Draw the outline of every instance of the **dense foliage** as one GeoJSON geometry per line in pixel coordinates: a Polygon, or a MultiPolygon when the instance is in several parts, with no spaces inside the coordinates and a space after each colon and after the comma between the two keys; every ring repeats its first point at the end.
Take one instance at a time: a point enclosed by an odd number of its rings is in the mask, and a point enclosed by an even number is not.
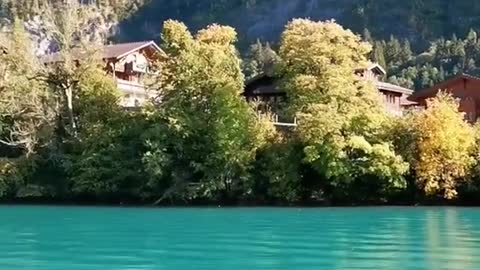
{"type": "Polygon", "coordinates": [[[21,23],[17,21],[11,34],[3,36],[0,58],[0,197],[7,200],[46,199],[56,202],[63,201],[159,203],[280,204],[370,204],[425,202],[431,200],[453,202],[479,195],[479,129],[466,123],[456,101],[443,94],[432,100],[426,111],[414,112],[403,118],[393,118],[385,112],[373,85],[356,77],[353,71],[369,63],[369,57],[378,57],[393,72],[416,58],[407,44],[393,39],[372,45],[333,21],[316,22],[299,18],[287,24],[277,51],[269,45],[258,42],[253,45],[246,61],[242,63],[236,46],[237,34],[234,28],[213,24],[192,34],[183,23],[171,20],[165,22],[161,36],[161,45],[165,52],[151,76],[151,88],[160,94],[140,111],[130,112],[121,108],[115,82],[104,71],[92,44],[83,38],[84,7],[71,6],[52,10],[48,31],[58,42],[62,62],[45,65],[37,60],[21,23]],[[257,104],[248,104],[241,94],[246,80],[264,72],[278,76],[288,96],[286,113],[299,119],[297,128],[274,128],[268,112],[256,112],[257,104]],[[85,59],[74,59],[73,51],[79,47],[87,53],[85,59]]]}
{"type": "MultiPolygon", "coordinates": [[[[108,28],[120,22],[119,32],[115,26],[105,33],[100,34],[102,39],[143,40],[158,38],[164,20],[173,19],[184,21],[191,29],[198,30],[209,24],[216,22],[232,25],[238,30],[239,40],[239,47],[247,60],[244,68],[247,79],[251,78],[259,71],[270,70],[271,63],[277,60],[269,49],[278,45],[280,34],[285,24],[294,17],[307,17],[320,20],[334,18],[357,33],[364,33],[365,39],[375,46],[370,58],[388,69],[388,81],[413,89],[421,89],[431,86],[437,82],[462,72],[480,75],[479,67],[480,55],[477,33],[480,25],[476,14],[480,5],[467,0],[453,1],[429,0],[399,1],[348,0],[328,1],[324,0],[294,1],[287,5],[279,0],[246,0],[224,1],[213,0],[197,1],[183,0],[175,1],[155,0],[78,0],[97,14],[90,23],[100,28],[108,28]],[[267,44],[259,48],[258,39],[267,44]],[[118,34],[115,38],[107,35],[118,34]],[[256,60],[250,61],[254,56],[256,60]]],[[[12,19],[16,17],[27,20],[38,14],[41,18],[51,6],[59,5],[65,1],[55,0],[0,0],[0,17],[12,19]]]]}
{"type": "Polygon", "coordinates": [[[394,153],[391,142],[383,140],[384,136],[382,127],[387,124],[388,118],[381,105],[379,97],[373,85],[359,81],[354,74],[355,69],[366,64],[370,46],[352,33],[333,22],[313,22],[306,20],[295,20],[288,25],[283,35],[280,53],[286,78],[285,87],[289,97],[291,111],[295,112],[299,120],[298,134],[304,145],[305,160],[319,176],[318,186],[330,189],[336,199],[343,199],[349,197],[355,200],[381,200],[381,196],[396,187],[404,186],[402,176],[409,166],[394,153]],[[359,192],[358,186],[369,186],[370,194],[359,192]],[[377,198],[368,197],[372,195],[377,198]]]}
{"type": "Polygon", "coordinates": [[[194,38],[183,24],[173,21],[166,21],[162,36],[164,48],[169,57],[161,66],[158,78],[158,89],[162,92],[160,106],[151,116],[156,124],[146,132],[147,150],[144,160],[155,186],[168,186],[166,194],[171,198],[231,200],[242,198],[251,192],[248,170],[254,159],[256,149],[262,145],[261,122],[258,122],[254,111],[241,96],[244,86],[244,77],[241,71],[240,60],[234,46],[236,34],[233,28],[215,25],[199,31],[194,38]]]}
{"type": "Polygon", "coordinates": [[[474,144],[474,132],[472,127],[464,121],[463,115],[458,113],[458,103],[451,97],[440,94],[437,99],[430,101],[426,110],[417,115],[413,122],[413,126],[416,131],[418,160],[415,165],[416,174],[418,185],[423,188],[426,194],[434,194],[443,193],[445,198],[450,199],[458,195],[456,189],[458,181],[463,181],[467,175],[470,168],[474,161],[471,155],[474,144]]]}

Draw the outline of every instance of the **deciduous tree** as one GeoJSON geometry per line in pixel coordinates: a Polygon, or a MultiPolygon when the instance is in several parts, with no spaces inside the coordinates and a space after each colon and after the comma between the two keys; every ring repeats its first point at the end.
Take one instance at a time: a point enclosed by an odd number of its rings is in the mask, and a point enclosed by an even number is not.
{"type": "Polygon", "coordinates": [[[53,100],[53,96],[49,91],[47,84],[40,80],[37,75],[40,69],[40,64],[33,52],[33,48],[25,31],[21,22],[17,21],[12,33],[6,34],[2,40],[2,52],[0,55],[1,68],[0,87],[0,118],[3,138],[0,138],[0,142],[6,145],[22,149],[24,153],[28,155],[34,153],[39,143],[47,141],[53,129],[52,121],[54,117],[53,100]]]}
{"type": "Polygon", "coordinates": [[[248,169],[253,161],[258,144],[259,125],[255,113],[241,96],[244,85],[244,79],[240,66],[240,60],[233,44],[236,40],[236,33],[231,27],[212,25],[200,31],[193,37],[184,24],[174,21],[166,21],[162,35],[163,45],[168,55],[168,59],[161,67],[157,86],[162,90],[161,105],[154,114],[156,126],[150,129],[148,142],[149,150],[144,159],[147,167],[156,181],[157,186],[168,181],[168,188],[163,197],[179,197],[211,199],[220,197],[226,199],[238,198],[250,192],[248,185],[248,169]]]}
{"type": "Polygon", "coordinates": [[[283,71],[286,75],[286,88],[290,101],[290,108],[297,114],[299,136],[305,144],[306,160],[338,190],[348,190],[349,186],[357,180],[369,177],[377,180],[376,188],[383,191],[393,187],[403,187],[403,176],[408,166],[394,153],[390,142],[382,140],[382,128],[388,118],[381,104],[375,88],[370,83],[358,80],[355,74],[356,69],[367,64],[367,55],[370,51],[371,47],[357,36],[332,21],[316,22],[300,19],[288,24],[282,38],[280,53],[283,63],[283,71]]]}
{"type": "Polygon", "coordinates": [[[439,195],[447,199],[454,199],[457,195],[457,187],[460,182],[464,181],[473,163],[472,156],[471,156],[475,141],[473,128],[464,120],[464,114],[458,111],[458,102],[451,96],[441,93],[437,97],[430,100],[427,105],[427,109],[415,116],[414,125],[417,135],[417,142],[418,160],[414,163],[418,186],[423,189],[426,195],[433,196],[439,195]]]}

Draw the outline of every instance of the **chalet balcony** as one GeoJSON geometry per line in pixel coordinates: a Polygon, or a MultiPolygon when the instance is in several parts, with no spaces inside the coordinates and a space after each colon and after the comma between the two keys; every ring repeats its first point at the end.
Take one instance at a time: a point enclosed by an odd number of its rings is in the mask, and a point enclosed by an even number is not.
{"type": "Polygon", "coordinates": [[[138,108],[142,106],[146,101],[149,97],[149,96],[144,86],[140,83],[117,79],[117,87],[121,92],[123,96],[121,100],[121,105],[126,108],[132,109],[133,108],[138,108]]]}
{"type": "Polygon", "coordinates": [[[117,86],[120,91],[124,94],[136,95],[145,96],[147,95],[144,85],[143,85],[139,83],[129,81],[118,79],[117,80],[117,86]]]}
{"type": "Polygon", "coordinates": [[[397,105],[392,104],[388,104],[384,107],[386,107],[387,112],[394,116],[401,117],[403,116],[403,112],[402,107],[400,107],[397,105]]]}
{"type": "Polygon", "coordinates": [[[274,113],[270,112],[266,114],[260,110],[257,110],[257,115],[260,117],[264,118],[266,117],[269,121],[273,123],[274,126],[279,127],[293,128],[297,127],[297,121],[296,117],[286,117],[282,114],[274,113]]]}

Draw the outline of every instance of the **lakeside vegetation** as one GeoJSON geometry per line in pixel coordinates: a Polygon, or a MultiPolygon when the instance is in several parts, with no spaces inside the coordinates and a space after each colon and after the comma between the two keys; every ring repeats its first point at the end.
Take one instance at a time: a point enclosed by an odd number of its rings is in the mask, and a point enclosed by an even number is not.
{"type": "Polygon", "coordinates": [[[235,45],[237,34],[233,27],[212,25],[192,34],[182,22],[165,21],[160,44],[168,57],[158,63],[156,75],[151,77],[152,90],[159,90],[161,103],[151,103],[138,112],[129,112],[120,107],[115,81],[102,70],[102,62],[96,61],[94,44],[82,39],[82,6],[57,9],[49,30],[58,42],[63,61],[46,67],[37,59],[21,22],[17,20],[13,32],[2,40],[0,88],[0,172],[0,195],[3,200],[48,200],[52,202],[65,202],[169,204],[315,204],[338,205],[349,204],[478,203],[480,180],[480,127],[467,125],[455,99],[443,94],[434,99],[426,111],[412,112],[403,118],[394,118],[385,112],[373,85],[357,80],[353,70],[368,63],[373,46],[333,21],[317,22],[304,19],[293,20],[285,27],[277,54],[272,48],[261,49],[271,56],[242,63],[235,45]],[[265,115],[257,115],[254,104],[249,104],[242,95],[245,82],[242,66],[248,66],[257,72],[267,67],[280,77],[288,96],[287,112],[298,119],[298,128],[289,130],[277,130],[265,115]],[[85,60],[75,63],[71,50],[79,45],[90,52],[85,60]]]}

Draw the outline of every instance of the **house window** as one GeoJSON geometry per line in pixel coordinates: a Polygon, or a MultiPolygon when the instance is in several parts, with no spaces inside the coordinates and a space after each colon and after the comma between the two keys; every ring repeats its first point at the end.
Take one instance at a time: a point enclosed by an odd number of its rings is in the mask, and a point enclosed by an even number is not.
{"type": "Polygon", "coordinates": [[[132,75],[128,75],[128,81],[135,82],[139,82],[138,76],[134,74],[132,75]]]}
{"type": "Polygon", "coordinates": [[[473,123],[474,122],[476,121],[475,113],[473,112],[469,112],[468,115],[468,120],[473,123]]]}
{"type": "Polygon", "coordinates": [[[394,104],[395,104],[396,100],[396,96],[391,94],[385,94],[385,98],[387,103],[394,104]]]}

